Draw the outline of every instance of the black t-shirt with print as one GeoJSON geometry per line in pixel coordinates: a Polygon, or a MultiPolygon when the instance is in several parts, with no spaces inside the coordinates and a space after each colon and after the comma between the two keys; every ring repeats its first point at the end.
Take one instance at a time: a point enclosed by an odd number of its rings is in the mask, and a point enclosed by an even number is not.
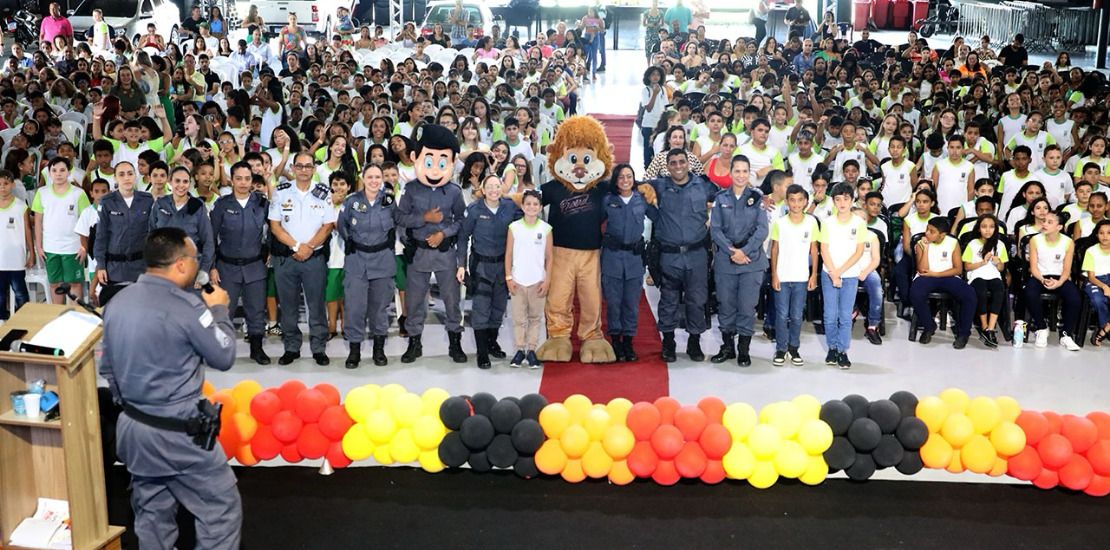
{"type": "Polygon", "coordinates": [[[541,186],[542,204],[546,206],[550,205],[547,222],[553,227],[554,246],[579,250],[600,250],[602,238],[601,225],[605,215],[602,201],[609,189],[608,182],[600,182],[593,188],[585,192],[570,192],[559,180],[552,180],[541,186]]]}

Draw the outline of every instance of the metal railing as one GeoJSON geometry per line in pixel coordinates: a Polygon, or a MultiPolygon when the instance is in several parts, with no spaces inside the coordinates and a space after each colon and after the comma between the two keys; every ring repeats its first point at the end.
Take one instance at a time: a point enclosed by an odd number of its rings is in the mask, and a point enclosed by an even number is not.
{"type": "Polygon", "coordinates": [[[1025,47],[1032,52],[1045,52],[1068,51],[1080,49],[1097,41],[1098,17],[1097,11],[1089,8],[1058,8],[1025,1],[1011,1],[994,4],[963,2],[956,4],[960,12],[959,29],[960,35],[977,37],[987,35],[996,43],[1007,43],[1017,32],[1025,36],[1025,47]]]}

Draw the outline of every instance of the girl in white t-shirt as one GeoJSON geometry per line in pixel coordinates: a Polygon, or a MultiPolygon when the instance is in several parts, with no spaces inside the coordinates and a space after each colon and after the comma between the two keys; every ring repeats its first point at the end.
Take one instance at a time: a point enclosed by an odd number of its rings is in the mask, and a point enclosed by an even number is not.
{"type": "Polygon", "coordinates": [[[13,310],[17,310],[30,300],[26,281],[26,269],[31,267],[34,262],[30,212],[26,202],[14,196],[13,191],[15,185],[13,175],[7,171],[0,171],[0,320],[7,320],[10,316],[8,309],[9,288],[14,295],[15,301],[13,310]]]}
{"type": "Polygon", "coordinates": [[[999,222],[997,218],[989,214],[980,217],[976,220],[972,238],[963,252],[962,258],[967,279],[977,297],[977,312],[980,324],[976,327],[980,341],[989,348],[997,348],[998,343],[995,331],[998,317],[1005,303],[1006,293],[1002,273],[1009,258],[1005,244],[999,237],[999,222]]]}
{"type": "Polygon", "coordinates": [[[1029,247],[1029,277],[1024,289],[1026,306],[1030,314],[1035,346],[1040,348],[1047,347],[1049,329],[1044,314],[1041,295],[1046,293],[1055,294],[1062,303],[1062,324],[1060,332],[1060,345],[1070,351],[1079,351],[1079,347],[1071,337],[1078,321],[1078,313],[1081,300],[1079,292],[1070,278],[1074,251],[1074,242],[1068,237],[1061,234],[1061,226],[1058,215],[1053,211],[1045,215],[1041,233],[1031,239],[1029,247]]]}
{"type": "Polygon", "coordinates": [[[1104,339],[1110,334],[1110,220],[1102,220],[1096,225],[1094,233],[1098,241],[1098,245],[1088,248],[1084,256],[1082,268],[1088,277],[1084,289],[1097,315],[1100,329],[1092,335],[1091,342],[1093,346],[1099,347],[1104,339]]]}
{"type": "Polygon", "coordinates": [[[539,342],[539,334],[544,322],[544,305],[552,274],[553,241],[551,237],[551,226],[538,217],[542,208],[540,193],[534,190],[523,192],[522,205],[524,217],[510,224],[506,243],[505,268],[507,285],[512,298],[512,313],[516,351],[510,363],[512,367],[528,366],[534,369],[541,367],[542,363],[534,355],[539,342]]]}

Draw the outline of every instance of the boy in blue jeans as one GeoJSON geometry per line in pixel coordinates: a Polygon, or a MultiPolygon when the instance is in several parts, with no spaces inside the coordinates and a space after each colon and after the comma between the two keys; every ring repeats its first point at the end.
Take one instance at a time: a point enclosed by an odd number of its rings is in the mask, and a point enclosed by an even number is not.
{"type": "Polygon", "coordinates": [[[859,280],[860,269],[858,262],[863,253],[868,230],[865,222],[851,212],[854,201],[852,185],[842,183],[834,186],[831,195],[836,212],[822,223],[819,239],[822,262],[821,286],[824,306],[823,314],[828,352],[825,362],[843,369],[848,369],[852,366],[847,354],[851,338],[852,317],[859,280]]]}
{"type": "Polygon", "coordinates": [[[819,225],[814,217],[804,212],[809,201],[808,193],[799,185],[790,185],[786,191],[788,215],[777,219],[771,225],[770,269],[771,285],[774,292],[776,348],[772,363],[776,366],[784,365],[788,354],[793,365],[801,366],[805,363],[799,353],[801,325],[807,293],[817,287],[817,240],[819,225]]]}
{"type": "MultiPolygon", "coordinates": [[[[865,336],[872,345],[882,345],[882,340],[878,328],[882,320],[883,293],[882,282],[878,270],[881,263],[882,251],[879,238],[870,226],[865,236],[864,251],[857,263],[860,270],[858,277],[859,284],[863,286],[868,298],[866,315],[865,336]]],[[[868,223],[870,214],[866,209],[857,208],[853,212],[868,223]]]]}
{"type": "Polygon", "coordinates": [[[9,288],[14,295],[14,310],[16,311],[30,299],[26,281],[26,270],[34,263],[30,211],[25,201],[14,196],[15,176],[9,171],[0,169],[0,320],[9,320],[8,304],[9,288]]]}

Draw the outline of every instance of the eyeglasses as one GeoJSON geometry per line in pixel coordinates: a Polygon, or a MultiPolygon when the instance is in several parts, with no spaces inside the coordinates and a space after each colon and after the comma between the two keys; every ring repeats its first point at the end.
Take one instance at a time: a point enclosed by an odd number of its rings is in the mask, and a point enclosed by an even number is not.
{"type": "Polygon", "coordinates": [[[315,168],[315,164],[296,164],[295,163],[294,168],[300,170],[310,170],[315,168]]]}
{"type": "Polygon", "coordinates": [[[195,261],[199,262],[199,255],[182,255],[176,260],[175,261],[187,259],[191,259],[195,261]]]}

